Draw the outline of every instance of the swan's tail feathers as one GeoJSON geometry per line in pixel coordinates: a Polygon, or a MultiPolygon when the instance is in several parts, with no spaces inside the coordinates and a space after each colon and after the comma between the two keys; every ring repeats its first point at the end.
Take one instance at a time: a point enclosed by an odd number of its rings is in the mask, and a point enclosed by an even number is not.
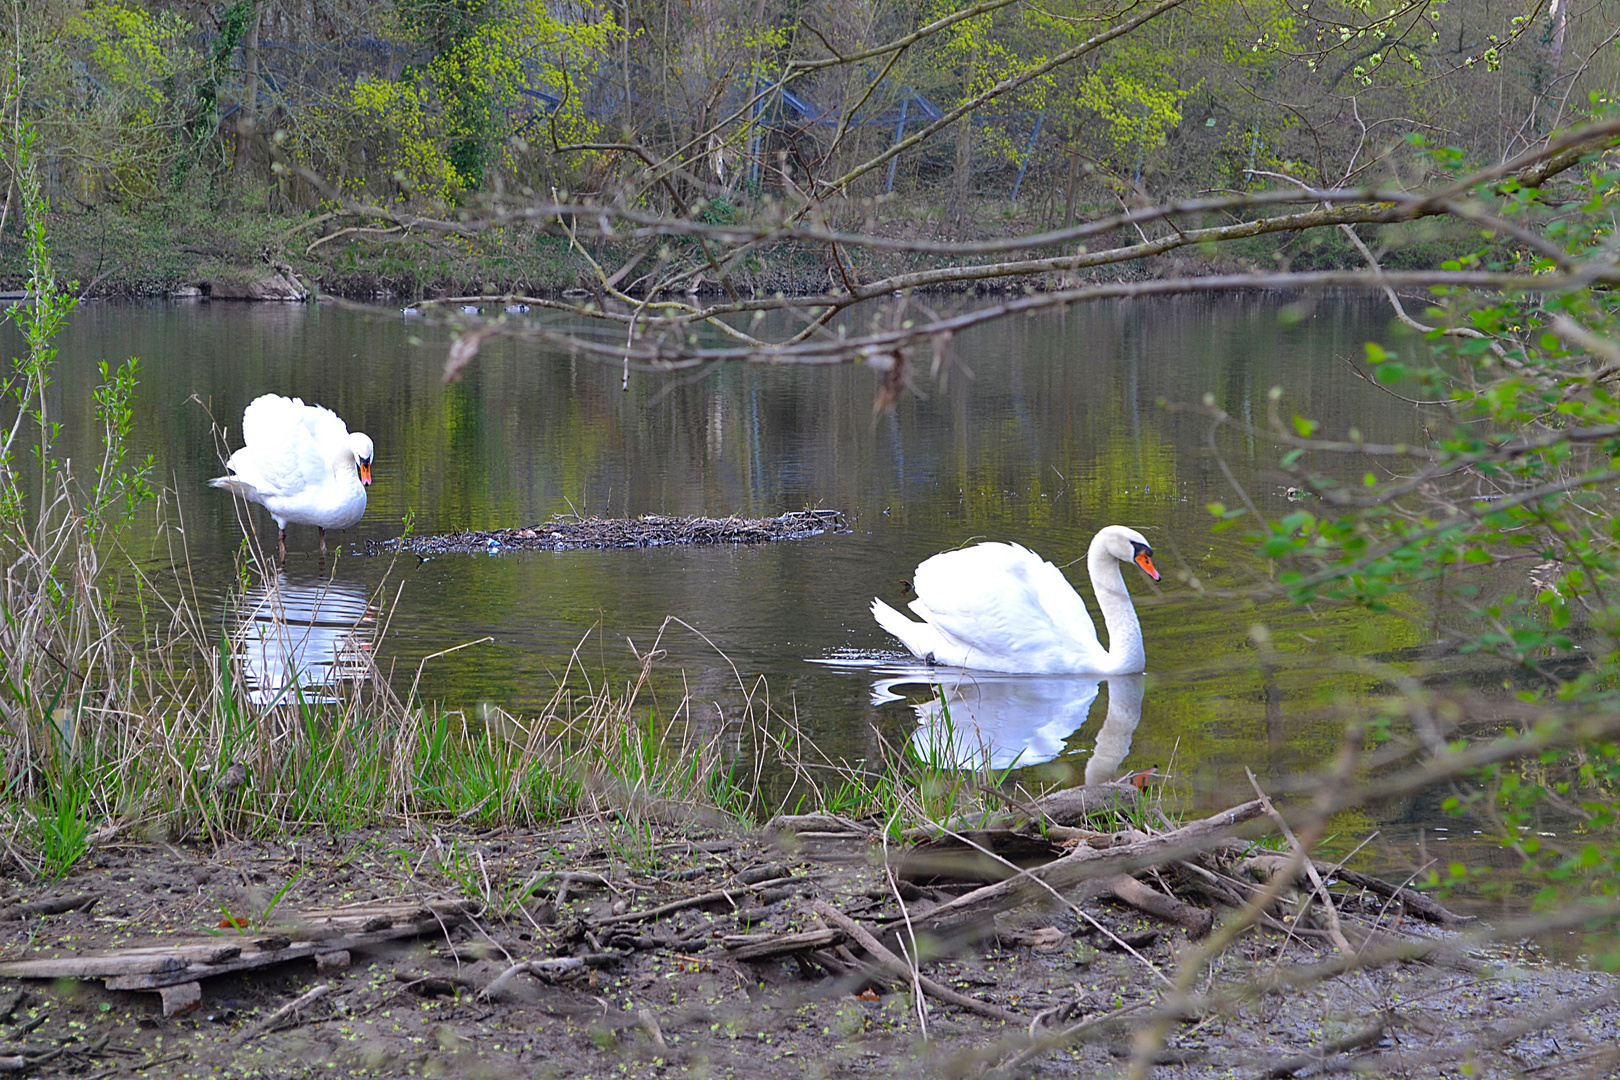
{"type": "Polygon", "coordinates": [[[912,620],[881,600],[874,598],[870,609],[874,618],[883,629],[898,639],[918,658],[932,658],[943,644],[943,638],[937,629],[930,625],[912,620]]]}
{"type": "Polygon", "coordinates": [[[222,476],[208,480],[209,485],[213,487],[228,490],[234,495],[238,496],[250,501],[256,500],[259,493],[255,486],[242,478],[235,476],[222,476]]]}

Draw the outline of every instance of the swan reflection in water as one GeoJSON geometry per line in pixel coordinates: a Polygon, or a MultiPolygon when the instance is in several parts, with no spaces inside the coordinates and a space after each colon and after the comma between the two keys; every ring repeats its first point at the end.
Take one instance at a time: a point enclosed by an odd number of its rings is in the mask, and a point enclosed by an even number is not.
{"type": "Polygon", "coordinates": [[[369,680],[373,669],[371,655],[376,633],[376,613],[356,587],[330,579],[295,582],[281,573],[267,586],[254,586],[241,597],[233,618],[232,641],[251,700],[264,704],[289,695],[295,688],[306,700],[331,701],[342,682],[361,683],[369,680]]]}
{"type": "Polygon", "coordinates": [[[873,704],[905,699],[895,687],[927,685],[934,694],[929,700],[911,705],[921,725],[911,738],[912,750],[930,760],[945,760],[963,768],[987,765],[994,769],[1041,764],[1061,754],[1069,737],[1084,725],[1103,682],[1108,684],[1107,712],[1085,771],[1087,785],[1115,780],[1129,751],[1140,718],[1145,684],[1143,675],[1085,676],[1018,676],[933,670],[881,679],[873,685],[873,704]]]}

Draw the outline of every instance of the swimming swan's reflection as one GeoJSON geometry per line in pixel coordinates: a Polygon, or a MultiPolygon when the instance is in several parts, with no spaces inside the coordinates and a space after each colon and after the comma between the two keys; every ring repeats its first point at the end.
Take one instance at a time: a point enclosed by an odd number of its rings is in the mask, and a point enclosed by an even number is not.
{"type": "Polygon", "coordinates": [[[306,700],[331,700],[339,682],[365,682],[372,671],[371,656],[377,621],[363,594],[352,585],[328,579],[294,582],[281,573],[273,582],[247,590],[234,614],[232,639],[250,699],[265,704],[297,688],[306,700]]]}
{"type": "Polygon", "coordinates": [[[871,696],[874,704],[903,699],[893,688],[904,685],[928,685],[934,695],[927,701],[912,706],[921,725],[911,738],[912,750],[928,759],[948,761],[962,768],[987,764],[994,769],[1032,765],[1051,760],[1064,750],[1067,738],[1084,725],[1103,681],[1108,684],[1107,713],[1084,774],[1087,785],[1115,779],[1128,752],[1141,717],[1144,688],[1143,675],[1093,676],[1014,676],[957,672],[949,674],[905,675],[877,681],[871,696]]]}

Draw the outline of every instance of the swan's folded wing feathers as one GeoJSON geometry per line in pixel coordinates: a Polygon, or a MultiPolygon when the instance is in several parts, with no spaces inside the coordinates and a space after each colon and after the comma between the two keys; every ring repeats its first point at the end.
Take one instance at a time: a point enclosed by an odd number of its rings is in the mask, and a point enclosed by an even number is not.
{"type": "Polygon", "coordinates": [[[1027,647],[1032,638],[1050,638],[1053,629],[1048,612],[1040,603],[1028,574],[1027,563],[1041,561],[1023,548],[1005,544],[981,544],[974,547],[933,556],[918,567],[913,581],[919,599],[910,606],[946,635],[963,643],[982,656],[1014,655],[1027,647]]]}
{"type": "Polygon", "coordinates": [[[291,399],[275,394],[265,394],[253,400],[244,410],[242,420],[242,439],[245,447],[278,444],[284,440],[289,429],[299,423],[299,414],[303,407],[301,399],[291,399]]]}
{"type": "Polygon", "coordinates": [[[1027,576],[1041,605],[1056,625],[1068,627],[1076,637],[1091,644],[1098,644],[1097,632],[1083,600],[1058,567],[1025,549],[1027,557],[1027,576]]]}
{"type": "Polygon", "coordinates": [[[349,436],[349,430],[346,423],[331,410],[322,406],[306,405],[302,409],[300,419],[303,425],[318,445],[330,448],[345,445],[349,436]]]}
{"type": "Polygon", "coordinates": [[[299,494],[312,484],[319,483],[326,470],[325,462],[315,442],[299,424],[285,430],[283,439],[272,441],[261,441],[236,452],[228,463],[234,472],[255,486],[262,495],[269,497],[290,497],[299,494]]]}

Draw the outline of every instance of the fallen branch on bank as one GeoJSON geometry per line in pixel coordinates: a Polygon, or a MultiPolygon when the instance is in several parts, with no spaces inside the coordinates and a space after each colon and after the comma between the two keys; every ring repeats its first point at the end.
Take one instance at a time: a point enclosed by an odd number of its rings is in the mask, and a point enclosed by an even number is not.
{"type": "Polygon", "coordinates": [[[814,913],[825,919],[846,934],[881,965],[908,983],[914,981],[929,996],[986,1017],[1021,1026],[1027,1022],[1027,1018],[994,1005],[959,993],[916,971],[855,921],[822,900],[817,900],[811,905],[814,913]]]}
{"type": "Polygon", "coordinates": [[[1307,1069],[1322,1069],[1334,1056],[1375,1045],[1381,1040],[1388,1025],[1386,1020],[1381,1020],[1352,1035],[1326,1044],[1318,1051],[1288,1057],[1264,1068],[1257,1075],[1256,1080],[1283,1080],[1307,1069]]]}
{"type": "Polygon", "coordinates": [[[718,889],[667,903],[645,911],[632,911],[603,917],[595,921],[595,927],[605,927],[661,918],[666,915],[692,908],[723,904],[736,905],[736,898],[764,891],[775,887],[805,883],[804,877],[783,876],[749,884],[740,884],[734,887],[718,889]]]}
{"type": "Polygon", "coordinates": [[[301,1009],[328,995],[334,988],[332,983],[320,983],[276,1010],[269,1016],[255,1025],[237,1039],[237,1046],[242,1045],[270,1030],[283,1019],[296,1013],[301,1009]]]}
{"type": "Polygon", "coordinates": [[[947,935],[971,922],[1092,880],[1109,878],[1173,861],[1208,848],[1230,836],[1237,827],[1265,814],[1265,803],[1254,800],[1164,834],[1106,849],[1081,845],[1068,855],[997,884],[984,886],[912,918],[916,930],[947,935]]]}
{"type": "Polygon", "coordinates": [[[500,999],[512,982],[520,975],[528,974],[548,979],[554,979],[562,975],[584,970],[588,965],[587,958],[575,956],[549,959],[541,959],[521,961],[510,966],[487,985],[477,996],[482,1000],[491,1001],[500,999]]]}

